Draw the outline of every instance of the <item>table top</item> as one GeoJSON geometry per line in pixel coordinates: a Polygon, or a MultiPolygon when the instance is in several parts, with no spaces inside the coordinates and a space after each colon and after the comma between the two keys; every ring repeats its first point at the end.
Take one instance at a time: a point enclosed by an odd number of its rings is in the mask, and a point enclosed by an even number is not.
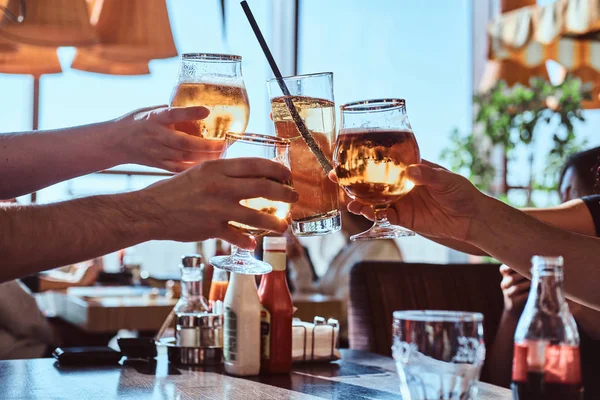
{"type": "MultiPolygon", "coordinates": [[[[291,375],[262,376],[247,378],[239,378],[226,375],[220,369],[180,368],[168,364],[165,354],[160,354],[157,361],[150,362],[135,360],[122,360],[123,366],[70,368],[57,366],[53,359],[0,361],[0,398],[7,399],[123,399],[299,399],[400,399],[397,376],[392,359],[370,353],[352,350],[342,350],[343,359],[335,363],[321,364],[295,364],[291,375]]],[[[481,383],[478,400],[505,400],[512,398],[509,390],[481,383]]]]}
{"type": "Polygon", "coordinates": [[[89,333],[115,332],[122,329],[155,331],[159,329],[166,317],[178,300],[161,296],[155,297],[147,295],[153,288],[133,287],[83,287],[81,288],[71,288],[64,292],[44,292],[36,295],[36,299],[40,308],[46,316],[59,318],[89,333]]]}

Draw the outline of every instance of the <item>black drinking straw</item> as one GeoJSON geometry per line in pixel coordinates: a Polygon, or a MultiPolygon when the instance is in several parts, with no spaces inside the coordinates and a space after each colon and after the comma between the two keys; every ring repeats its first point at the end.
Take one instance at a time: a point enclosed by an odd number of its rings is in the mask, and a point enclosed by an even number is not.
{"type": "Polygon", "coordinates": [[[307,128],[297,111],[291,99],[291,95],[288,88],[264,38],[252,13],[246,0],[240,3],[254,32],[261,47],[284,96],[284,101],[303,139],[324,170],[326,174],[333,168],[331,164],[307,128]]]}

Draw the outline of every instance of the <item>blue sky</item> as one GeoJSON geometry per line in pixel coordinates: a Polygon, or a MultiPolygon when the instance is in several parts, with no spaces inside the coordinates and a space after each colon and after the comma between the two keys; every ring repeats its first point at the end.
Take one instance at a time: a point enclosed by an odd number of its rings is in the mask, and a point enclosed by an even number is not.
{"type": "MultiPolygon", "coordinates": [[[[301,18],[301,42],[299,73],[334,71],[337,104],[353,100],[389,96],[406,98],[410,118],[425,156],[436,160],[447,134],[453,126],[467,128],[470,117],[470,41],[468,0],[441,1],[437,0],[408,1],[388,0],[369,1],[353,0],[304,0],[301,18]]],[[[152,61],[150,76],[124,77],[94,74],[71,70],[69,65],[74,53],[73,48],[61,48],[59,52],[64,73],[42,77],[40,129],[50,129],[111,119],[140,107],[168,102],[177,73],[178,59],[152,61]]],[[[169,0],[168,4],[174,34],[179,52],[232,52],[244,56],[243,71],[251,103],[250,131],[269,131],[267,92],[264,81],[269,77],[267,64],[236,0],[228,2],[229,25],[227,46],[221,39],[219,0],[169,0]]],[[[31,122],[31,77],[0,74],[0,132],[29,130],[31,122]]],[[[266,37],[270,37],[268,0],[252,0],[250,3],[266,37]]]]}

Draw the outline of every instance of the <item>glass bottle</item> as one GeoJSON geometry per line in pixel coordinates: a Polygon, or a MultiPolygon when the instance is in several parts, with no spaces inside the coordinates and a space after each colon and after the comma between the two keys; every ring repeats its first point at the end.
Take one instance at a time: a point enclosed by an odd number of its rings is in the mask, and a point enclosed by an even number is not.
{"type": "Polygon", "coordinates": [[[180,268],[181,270],[181,295],[175,307],[175,312],[176,316],[188,313],[202,313],[208,311],[208,307],[202,292],[202,274],[204,266],[201,256],[197,254],[187,255],[182,257],[180,268]]]}
{"type": "Polygon", "coordinates": [[[195,254],[183,256],[181,263],[181,296],[175,306],[176,326],[176,341],[178,346],[189,347],[199,347],[201,338],[201,330],[199,325],[200,317],[208,312],[208,306],[202,295],[202,274],[204,266],[200,255],[195,254]]]}
{"type": "Polygon", "coordinates": [[[193,135],[215,140],[223,141],[227,132],[241,133],[245,131],[249,117],[249,102],[242,75],[241,64],[242,60],[240,56],[233,55],[192,53],[193,54],[182,54],[176,86],[173,91],[170,106],[204,106],[210,110],[209,116],[203,120],[191,121],[175,124],[175,129],[193,135]]]}
{"type": "Polygon", "coordinates": [[[580,342],[576,324],[565,298],[563,284],[563,258],[535,256],[532,260],[532,281],[528,299],[518,324],[514,338],[514,348],[512,381],[513,399],[518,400],[541,399],[548,400],[580,400],[583,395],[579,347],[580,342]]]}

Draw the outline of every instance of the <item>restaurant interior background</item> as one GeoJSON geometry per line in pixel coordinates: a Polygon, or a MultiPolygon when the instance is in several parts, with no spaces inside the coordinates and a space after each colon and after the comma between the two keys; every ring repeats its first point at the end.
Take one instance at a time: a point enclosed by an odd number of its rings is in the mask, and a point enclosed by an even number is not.
{"type": "MultiPolygon", "coordinates": [[[[292,0],[249,0],[251,7],[285,75],[330,71],[334,72],[335,99],[337,104],[368,98],[401,97],[407,99],[407,108],[423,158],[439,163],[441,153],[449,144],[451,131],[455,128],[464,133],[472,129],[473,111],[472,94],[482,76],[487,57],[485,27],[498,2],[491,0],[376,0],[298,0],[298,31],[294,30],[296,2],[292,0]]],[[[114,76],[79,71],[69,68],[76,49],[66,47],[57,49],[63,72],[41,77],[39,129],[51,129],[112,119],[138,108],[168,103],[175,82],[179,58],[150,61],[150,75],[134,76],[114,76]]],[[[167,6],[178,53],[201,52],[240,54],[243,58],[243,73],[251,104],[251,114],[247,131],[273,133],[266,84],[271,72],[237,0],[225,0],[226,18],[224,30],[220,0],[167,0],[167,6]]],[[[37,202],[46,203],[85,195],[123,191],[142,188],[163,177],[132,175],[95,174],[52,186],[37,193],[37,202]]],[[[32,76],[0,74],[0,132],[25,131],[31,129],[32,76]]],[[[195,250],[195,245],[170,242],[150,242],[138,246],[144,267],[152,274],[177,272],[179,255],[195,250]]],[[[405,261],[443,262],[464,260],[465,256],[420,238],[398,239],[405,261]]],[[[593,128],[600,125],[600,113],[596,110],[584,110],[586,121],[576,125],[578,137],[587,138],[589,147],[600,144],[600,137],[593,128]]],[[[553,128],[551,124],[540,129],[535,144],[535,151],[547,151],[553,128]]],[[[512,185],[527,184],[528,167],[525,161],[522,167],[512,168],[508,178],[512,185]]],[[[545,196],[537,201],[542,204],[558,203],[558,196],[545,196]]],[[[106,269],[117,268],[116,255],[108,255],[106,269]]],[[[151,170],[143,167],[128,165],[117,169],[132,171],[151,170]]],[[[314,245],[319,238],[310,238],[306,245],[314,245]]],[[[29,202],[30,196],[24,196],[18,201],[29,202]]],[[[547,4],[554,0],[539,0],[538,4],[547,4]]],[[[207,256],[213,250],[207,245],[207,256]]]]}

